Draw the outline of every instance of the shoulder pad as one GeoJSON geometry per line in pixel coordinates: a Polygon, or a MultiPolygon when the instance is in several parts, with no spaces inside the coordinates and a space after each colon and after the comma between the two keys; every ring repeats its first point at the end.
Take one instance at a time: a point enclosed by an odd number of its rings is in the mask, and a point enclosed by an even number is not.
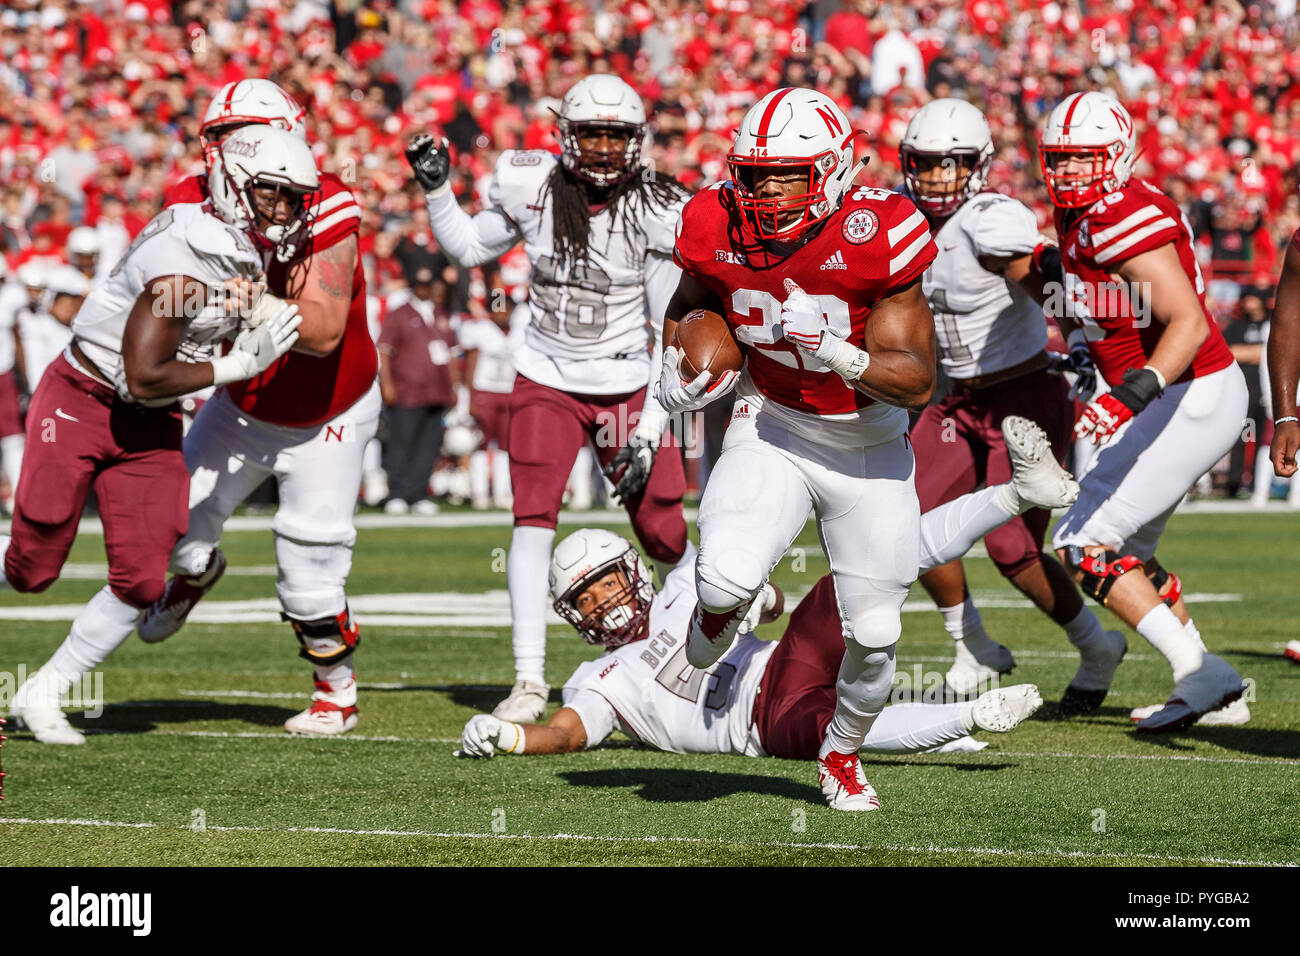
{"type": "Polygon", "coordinates": [[[198,204],[182,204],[170,208],[176,211],[178,224],[182,226],[186,243],[197,253],[208,256],[253,261],[260,265],[261,260],[252,241],[245,233],[215,216],[206,212],[198,204]]]}

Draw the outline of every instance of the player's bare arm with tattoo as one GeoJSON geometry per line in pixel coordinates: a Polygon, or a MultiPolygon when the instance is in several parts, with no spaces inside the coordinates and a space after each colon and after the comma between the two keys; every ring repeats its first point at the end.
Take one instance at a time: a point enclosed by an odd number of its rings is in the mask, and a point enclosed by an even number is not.
{"type": "Polygon", "coordinates": [[[289,287],[302,290],[290,300],[298,305],[302,319],[295,351],[318,357],[329,355],[337,348],[343,339],[351,303],[353,279],[357,262],[358,249],[356,236],[351,236],[311,256],[295,273],[289,287]]]}

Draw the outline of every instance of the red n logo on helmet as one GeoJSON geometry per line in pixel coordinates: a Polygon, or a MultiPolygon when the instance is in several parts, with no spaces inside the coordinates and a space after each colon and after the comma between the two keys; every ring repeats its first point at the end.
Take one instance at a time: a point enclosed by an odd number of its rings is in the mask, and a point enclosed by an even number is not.
{"type": "Polygon", "coordinates": [[[817,107],[816,111],[823,119],[831,133],[838,136],[842,133],[842,127],[832,111],[830,109],[822,107],[817,107]]]}
{"type": "Polygon", "coordinates": [[[1111,107],[1112,113],[1122,131],[1127,135],[1131,129],[1131,121],[1120,111],[1111,107]]]}

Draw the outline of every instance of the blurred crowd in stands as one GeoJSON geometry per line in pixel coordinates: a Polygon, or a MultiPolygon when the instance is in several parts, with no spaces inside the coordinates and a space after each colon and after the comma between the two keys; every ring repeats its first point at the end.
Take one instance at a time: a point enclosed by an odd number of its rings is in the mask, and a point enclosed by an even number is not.
{"type": "MultiPolygon", "coordinates": [[[[897,145],[911,114],[932,96],[965,96],[987,113],[998,148],[989,185],[1034,207],[1045,233],[1053,230],[1033,144],[1036,126],[1068,91],[1092,88],[1113,91],[1135,116],[1141,153],[1136,172],[1176,198],[1194,230],[1212,307],[1223,324],[1245,324],[1230,335],[1244,364],[1259,361],[1255,325],[1266,319],[1284,245],[1299,225],[1300,29],[1293,0],[938,0],[924,4],[862,0],[99,0],[7,0],[0,12],[0,249],[10,274],[27,262],[64,259],[68,235],[79,224],[96,230],[104,269],[157,210],[165,187],[202,167],[197,126],[213,90],[243,76],[269,76],[306,106],[309,134],[321,166],[352,184],[365,212],[360,240],[379,322],[409,298],[410,277],[420,267],[443,271],[418,191],[411,186],[401,150],[412,132],[439,128],[453,144],[457,188],[470,208],[479,204],[497,154],[506,147],[550,148],[558,99],[575,79],[594,70],[618,73],[642,93],[653,117],[655,166],[695,188],[723,178],[731,131],[754,100],[779,85],[813,85],[835,97],[866,136],[858,149],[871,160],[859,181],[893,187],[900,182],[897,145]]],[[[495,288],[519,301],[526,295],[527,260],[516,250],[491,274],[457,275],[448,308],[484,315],[495,288]]],[[[1233,493],[1243,484],[1240,466],[1227,483],[1233,493]]]]}

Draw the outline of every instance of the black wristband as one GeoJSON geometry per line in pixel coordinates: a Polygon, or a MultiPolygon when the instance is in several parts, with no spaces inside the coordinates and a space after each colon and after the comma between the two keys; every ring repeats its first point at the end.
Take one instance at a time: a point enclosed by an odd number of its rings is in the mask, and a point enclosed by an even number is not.
{"type": "Polygon", "coordinates": [[[1114,388],[1111,393],[1114,398],[1136,413],[1141,412],[1162,390],[1158,376],[1150,368],[1130,369],[1124,373],[1122,384],[1114,388]]]}

